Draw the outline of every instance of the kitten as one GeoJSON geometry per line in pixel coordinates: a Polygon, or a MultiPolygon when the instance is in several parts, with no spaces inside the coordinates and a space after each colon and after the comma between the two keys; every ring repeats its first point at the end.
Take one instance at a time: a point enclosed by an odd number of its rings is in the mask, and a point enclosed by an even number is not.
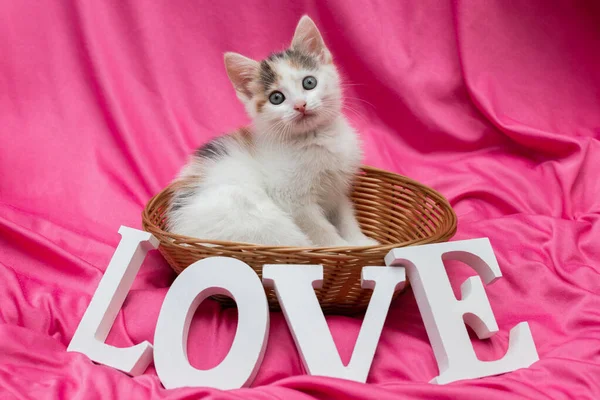
{"type": "Polygon", "coordinates": [[[252,126],[215,139],[198,149],[175,181],[176,189],[167,216],[167,228],[170,232],[208,240],[231,241],[267,245],[300,246],[366,246],[378,244],[361,232],[349,194],[352,182],[361,162],[361,151],[358,137],[343,115],[340,80],[330,53],[313,21],[305,15],[299,22],[290,48],[259,62],[235,53],[226,53],[224,59],[227,73],[242,103],[253,120],[252,126]]]}

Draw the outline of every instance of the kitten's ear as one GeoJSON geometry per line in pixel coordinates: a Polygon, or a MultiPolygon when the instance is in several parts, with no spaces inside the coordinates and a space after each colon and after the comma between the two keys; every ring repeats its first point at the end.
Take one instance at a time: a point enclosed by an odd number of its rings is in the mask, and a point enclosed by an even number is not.
{"type": "Polygon", "coordinates": [[[250,83],[258,74],[260,64],[256,61],[241,55],[241,54],[230,52],[224,53],[224,60],[228,77],[237,91],[243,94],[248,98],[252,98],[252,94],[249,88],[250,83]]]}
{"type": "Polygon", "coordinates": [[[305,15],[300,20],[295,31],[291,46],[292,48],[318,56],[323,63],[330,63],[332,60],[331,55],[325,44],[319,31],[312,19],[305,15]]]}

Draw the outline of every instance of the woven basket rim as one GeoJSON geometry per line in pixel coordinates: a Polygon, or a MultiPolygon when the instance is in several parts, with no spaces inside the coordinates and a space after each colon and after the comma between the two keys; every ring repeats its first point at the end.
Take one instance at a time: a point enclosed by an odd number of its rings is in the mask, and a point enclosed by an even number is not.
{"type": "MultiPolygon", "coordinates": [[[[366,253],[388,251],[395,248],[408,246],[424,242],[431,238],[420,238],[395,243],[364,246],[333,246],[305,247],[283,246],[264,245],[242,242],[210,240],[172,233],[164,230],[158,225],[153,223],[150,211],[155,209],[154,205],[158,199],[172,191],[171,183],[149,199],[142,213],[143,228],[147,231],[170,241],[175,241],[179,245],[193,245],[197,246],[210,245],[218,247],[234,247],[238,250],[246,250],[270,252],[274,251],[283,253],[288,252],[314,253],[322,255],[329,253],[340,256],[345,252],[365,251],[366,253]]],[[[448,200],[440,193],[434,189],[405,176],[368,165],[362,165],[360,170],[399,178],[409,184],[418,187],[448,211],[451,223],[446,230],[436,232],[436,236],[446,236],[451,237],[455,234],[457,227],[457,217],[448,200]]]]}

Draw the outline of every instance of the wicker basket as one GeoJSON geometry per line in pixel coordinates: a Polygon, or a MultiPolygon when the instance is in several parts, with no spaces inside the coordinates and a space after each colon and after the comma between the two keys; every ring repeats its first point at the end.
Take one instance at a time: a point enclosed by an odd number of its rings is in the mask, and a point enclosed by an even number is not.
{"type": "MultiPolygon", "coordinates": [[[[148,202],[142,215],[144,229],[160,239],[159,250],[173,269],[178,273],[191,264],[201,259],[213,256],[224,256],[236,258],[250,265],[262,279],[262,265],[267,264],[323,264],[324,276],[322,288],[315,291],[324,313],[350,314],[365,311],[371,295],[371,289],[361,289],[361,270],[363,266],[384,266],[384,256],[393,248],[446,241],[452,237],[456,230],[456,216],[446,199],[435,191],[417,182],[393,173],[365,166],[355,182],[353,197],[358,219],[364,232],[369,236],[379,241],[382,245],[366,247],[303,248],[263,246],[239,243],[203,240],[174,234],[165,231],[165,211],[172,195],[172,189],[167,187],[148,202]]],[[[267,297],[272,310],[280,310],[279,305],[273,289],[267,289],[267,297]]],[[[225,296],[213,296],[228,307],[234,305],[233,300],[225,296]]]]}

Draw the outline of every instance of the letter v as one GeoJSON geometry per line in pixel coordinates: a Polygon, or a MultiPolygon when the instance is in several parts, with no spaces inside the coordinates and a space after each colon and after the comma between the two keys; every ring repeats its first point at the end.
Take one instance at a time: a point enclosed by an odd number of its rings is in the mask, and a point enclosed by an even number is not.
{"type": "Polygon", "coordinates": [[[405,285],[405,269],[401,267],[363,267],[361,280],[363,288],[374,288],[349,364],[344,367],[313,289],[321,287],[323,276],[323,267],[319,265],[263,265],[263,282],[265,286],[274,288],[285,317],[305,367],[309,374],[340,378],[362,382],[366,381],[394,292],[405,285]]]}

